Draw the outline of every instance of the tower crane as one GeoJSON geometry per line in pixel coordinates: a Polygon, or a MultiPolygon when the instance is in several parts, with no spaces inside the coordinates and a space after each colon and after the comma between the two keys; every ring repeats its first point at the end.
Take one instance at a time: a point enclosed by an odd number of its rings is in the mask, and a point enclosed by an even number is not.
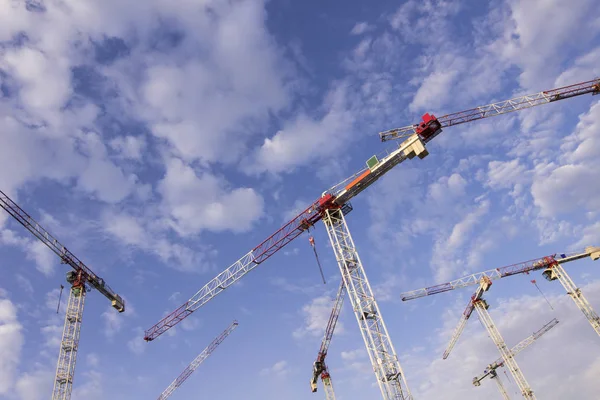
{"type": "MultiPolygon", "coordinates": [[[[345,215],[352,210],[349,201],[397,165],[416,156],[421,159],[429,155],[425,145],[441,132],[442,124],[433,115],[425,114],[421,123],[410,127],[411,134],[400,143],[399,147],[380,158],[373,156],[366,162],[367,167],[359,171],[326,191],[303,211],[209,282],[187,301],[144,332],[144,339],[149,343],[180,322],[280,250],[319,221],[323,220],[357,319],[378,384],[384,398],[403,399],[411,398],[402,370],[369,283],[345,221],[345,215]]],[[[600,78],[594,80],[548,91],[552,96],[553,101],[569,98],[588,93],[595,94],[600,93],[600,78]]]]}
{"type": "Polygon", "coordinates": [[[482,277],[479,286],[471,298],[463,315],[456,329],[444,354],[443,358],[446,359],[460,336],[473,310],[477,311],[480,320],[485,327],[500,353],[503,361],[510,371],[522,394],[525,399],[534,400],[535,396],[512,354],[494,323],[488,311],[489,305],[483,297],[484,293],[491,287],[492,281],[487,277],[482,277]]]}
{"type": "Polygon", "coordinates": [[[334,305],[328,321],[326,329],[316,360],[313,365],[313,374],[310,381],[311,391],[316,393],[317,389],[317,382],[320,375],[323,385],[327,400],[335,400],[335,395],[329,372],[325,362],[329,346],[341,311],[346,291],[344,280],[341,280],[334,303],[334,305]]]}
{"type": "Polygon", "coordinates": [[[93,288],[97,290],[111,302],[111,306],[121,313],[125,311],[125,301],[109,287],[102,278],[98,276],[38,223],[2,191],[0,191],[0,206],[37,238],[46,245],[56,254],[60,257],[62,263],[69,265],[73,270],[67,272],[67,281],[71,284],[63,331],[53,389],[52,400],[67,400],[71,398],[72,388],[79,343],[84,304],[87,292],[93,288]]]}
{"type": "MultiPolygon", "coordinates": [[[[504,360],[500,358],[488,365],[481,376],[473,378],[472,382],[474,386],[480,386],[482,380],[489,376],[495,381],[504,399],[505,400],[510,400],[508,394],[496,372],[497,369],[504,366],[504,360]]],[[[510,351],[513,356],[515,356],[557,325],[560,322],[555,318],[554,318],[537,331],[530,336],[523,340],[513,347],[510,351]]]]}
{"type": "Polygon", "coordinates": [[[238,327],[238,321],[233,321],[229,326],[206,347],[184,370],[160,395],[157,400],[165,400],[180,386],[184,383],[187,379],[214,351],[230,334],[234,330],[238,327]]]}
{"type": "Polygon", "coordinates": [[[594,247],[590,246],[585,248],[583,252],[568,254],[552,255],[524,262],[474,274],[446,283],[413,291],[402,293],[400,298],[404,301],[410,300],[451,290],[476,284],[480,282],[482,278],[493,280],[515,275],[539,270],[543,270],[542,274],[544,278],[550,281],[558,279],[577,306],[582,312],[596,333],[600,335],[600,318],[582,293],[581,289],[577,287],[562,266],[565,263],[582,259],[588,257],[595,261],[600,258],[600,247],[594,247]]]}

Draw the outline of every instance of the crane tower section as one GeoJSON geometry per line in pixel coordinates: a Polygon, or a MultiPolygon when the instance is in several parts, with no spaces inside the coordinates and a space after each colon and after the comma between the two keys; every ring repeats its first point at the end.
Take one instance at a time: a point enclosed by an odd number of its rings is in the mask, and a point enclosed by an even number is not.
{"type": "Polygon", "coordinates": [[[392,399],[405,400],[412,399],[403,371],[369,283],[348,228],[343,213],[338,209],[331,209],[326,211],[323,219],[350,299],[379,387],[384,399],[392,399]]]}
{"type": "Polygon", "coordinates": [[[172,393],[186,381],[189,377],[214,351],[237,327],[239,322],[233,321],[231,325],[230,325],[206,347],[184,370],[160,395],[157,400],[165,400],[172,395],[172,393]]]}

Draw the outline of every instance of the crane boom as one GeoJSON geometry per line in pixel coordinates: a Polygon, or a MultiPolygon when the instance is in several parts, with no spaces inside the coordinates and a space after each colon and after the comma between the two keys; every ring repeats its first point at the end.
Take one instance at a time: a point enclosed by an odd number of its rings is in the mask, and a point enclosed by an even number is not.
{"type": "Polygon", "coordinates": [[[108,299],[111,301],[111,305],[120,312],[124,312],[125,308],[125,303],[123,299],[111,289],[108,285],[80,260],[47,231],[19,206],[2,191],[0,189],[0,206],[36,237],[58,255],[63,263],[67,264],[73,268],[76,272],[82,272],[86,282],[96,289],[108,299]]]}
{"type": "MultiPolygon", "coordinates": [[[[600,93],[600,79],[597,78],[592,80],[550,90],[518,97],[450,114],[445,115],[437,119],[440,129],[469,122],[500,115],[541,105],[590,93],[594,95],[600,93]]],[[[436,120],[435,116],[428,114],[424,114],[422,123],[380,132],[379,135],[382,142],[405,137],[415,133],[419,134],[421,129],[431,120],[436,120]]]]}
{"type": "Polygon", "coordinates": [[[310,382],[312,392],[317,392],[317,381],[320,374],[325,385],[322,373],[326,373],[326,377],[331,383],[331,379],[325,364],[325,360],[332,337],[338,320],[346,293],[346,289],[343,278],[340,283],[331,313],[329,318],[324,336],[316,360],[313,365],[313,375],[310,382]]]}
{"type": "Polygon", "coordinates": [[[470,275],[445,283],[417,290],[401,293],[401,300],[406,301],[430,295],[441,293],[452,290],[473,285],[478,284],[483,277],[487,277],[491,280],[495,280],[506,277],[538,270],[548,268],[556,263],[561,264],[581,259],[589,256],[598,251],[598,248],[588,247],[583,252],[568,254],[561,254],[559,258],[556,254],[547,256],[531,260],[470,275]]]}
{"type": "MultiPolygon", "coordinates": [[[[528,337],[524,339],[516,345],[510,350],[510,351],[514,357],[542,336],[556,326],[560,322],[555,318],[554,318],[537,331],[528,337]]],[[[473,386],[480,386],[481,381],[488,376],[493,375],[493,372],[498,368],[504,366],[504,361],[502,357],[500,357],[492,363],[488,365],[484,372],[481,376],[473,378],[473,386]]]]}
{"type": "Polygon", "coordinates": [[[468,320],[471,316],[477,302],[482,299],[483,294],[487,291],[492,284],[491,280],[486,277],[480,279],[480,284],[476,291],[471,298],[457,326],[454,331],[450,341],[443,355],[443,359],[447,359],[447,358],[457,342],[465,327],[468,320]]]}
{"type": "Polygon", "coordinates": [[[183,384],[183,383],[212,353],[238,325],[238,321],[233,321],[231,325],[230,325],[205,348],[184,370],[161,394],[158,398],[158,400],[166,400],[174,391],[176,389],[183,384]]]}
{"type": "MultiPolygon", "coordinates": [[[[352,208],[348,202],[354,197],[371,185],[393,168],[407,159],[411,159],[417,156],[422,159],[428,155],[425,145],[441,132],[441,125],[436,118],[426,113],[428,117],[414,129],[412,133],[394,150],[380,159],[375,155],[366,162],[367,168],[362,169],[323,193],[321,197],[313,202],[310,206],[264,241],[210,281],[195,294],[190,299],[150,328],[145,331],[144,338],[147,342],[152,341],[180,322],[188,316],[281,249],[321,219],[327,210],[340,208],[345,216],[352,208]]],[[[576,95],[576,88],[566,91],[562,88],[551,91],[556,95],[572,97],[576,95]]],[[[598,91],[597,80],[593,80],[597,83],[591,90],[594,94],[598,91]]],[[[582,83],[572,87],[581,86],[590,93],[590,89],[582,83]]],[[[463,120],[461,123],[467,122],[475,119],[463,120]]]]}

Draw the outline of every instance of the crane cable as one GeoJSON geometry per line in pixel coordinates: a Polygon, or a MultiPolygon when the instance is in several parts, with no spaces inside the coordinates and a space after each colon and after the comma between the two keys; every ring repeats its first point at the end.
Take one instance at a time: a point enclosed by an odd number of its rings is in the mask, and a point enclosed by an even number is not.
{"type": "Polygon", "coordinates": [[[64,288],[64,287],[61,283],[60,288],[60,290],[58,302],[57,307],[57,312],[56,312],[58,315],[59,311],[60,305],[62,294],[62,292],[64,288]]]}
{"type": "Polygon", "coordinates": [[[309,242],[313,249],[316,259],[320,272],[324,285],[326,282],[322,268],[316,249],[314,238],[313,236],[309,236],[309,242]]]}
{"type": "Polygon", "coordinates": [[[554,309],[550,302],[549,301],[541,290],[537,284],[536,280],[534,279],[530,282],[533,283],[544,298],[552,310],[554,311],[554,309]]]}

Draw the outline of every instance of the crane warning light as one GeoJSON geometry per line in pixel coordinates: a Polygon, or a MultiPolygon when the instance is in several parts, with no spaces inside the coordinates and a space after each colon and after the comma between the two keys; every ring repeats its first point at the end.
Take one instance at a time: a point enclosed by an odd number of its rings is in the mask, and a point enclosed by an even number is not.
{"type": "Polygon", "coordinates": [[[422,121],[416,128],[416,132],[422,139],[426,141],[438,135],[441,131],[441,124],[437,118],[433,114],[425,113],[422,117],[422,121]]]}

